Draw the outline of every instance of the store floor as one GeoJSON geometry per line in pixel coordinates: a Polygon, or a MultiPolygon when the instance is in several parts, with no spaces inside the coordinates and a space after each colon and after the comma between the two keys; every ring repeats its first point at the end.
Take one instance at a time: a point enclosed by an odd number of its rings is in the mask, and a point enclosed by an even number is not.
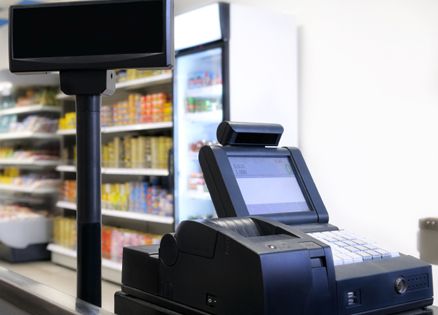
{"type": "MultiPolygon", "coordinates": [[[[24,276],[58,290],[64,293],[74,296],[76,295],[76,272],[72,270],[56,265],[50,262],[36,262],[20,264],[11,264],[1,261],[0,262],[0,266],[8,269],[24,276]]],[[[113,312],[114,310],[114,293],[120,289],[120,286],[103,280],[102,285],[102,307],[107,310],[113,312]]]]}

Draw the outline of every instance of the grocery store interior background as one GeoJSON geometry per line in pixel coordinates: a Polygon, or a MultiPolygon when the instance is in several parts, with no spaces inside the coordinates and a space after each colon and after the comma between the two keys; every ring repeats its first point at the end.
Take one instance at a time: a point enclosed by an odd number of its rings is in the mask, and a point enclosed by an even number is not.
{"type": "MultiPolygon", "coordinates": [[[[202,145],[215,143],[215,126],[229,113],[232,120],[282,123],[286,131],[281,145],[300,146],[330,215],[330,222],[371,238],[388,248],[418,257],[419,219],[438,216],[438,144],[438,2],[431,0],[237,0],[232,2],[238,9],[253,12],[253,20],[232,18],[229,65],[224,62],[221,45],[202,50],[184,46],[184,41],[196,43],[198,39],[186,34],[180,41],[185,53],[177,55],[175,70],[118,70],[117,92],[102,102],[102,183],[104,308],[113,310],[113,293],[119,288],[122,246],[157,242],[163,233],[172,231],[182,219],[214,217],[214,210],[197,161],[197,153],[202,145]],[[258,18],[271,21],[265,29],[253,27],[258,18]]],[[[74,100],[59,92],[59,77],[54,74],[15,77],[8,72],[7,7],[19,1],[2,1],[0,5],[0,137],[0,241],[7,247],[19,247],[28,242],[22,234],[13,233],[17,219],[28,221],[19,231],[36,230],[31,238],[48,248],[31,262],[14,262],[14,255],[6,255],[0,265],[65,292],[74,295],[75,229],[76,192],[75,179],[75,125],[74,100]]],[[[214,2],[199,0],[175,0],[175,14],[181,17],[214,2]]],[[[207,16],[191,15],[189,27],[203,28],[207,16]]],[[[176,24],[176,36],[187,20],[180,19],[176,24]]],[[[434,268],[436,286],[438,269],[434,268]]]]}

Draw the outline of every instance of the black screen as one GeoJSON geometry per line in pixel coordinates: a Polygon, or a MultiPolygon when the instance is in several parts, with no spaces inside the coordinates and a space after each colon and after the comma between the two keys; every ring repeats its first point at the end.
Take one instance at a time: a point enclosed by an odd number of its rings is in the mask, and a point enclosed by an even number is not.
{"type": "Polygon", "coordinates": [[[97,4],[81,4],[72,6],[40,7],[19,9],[19,7],[14,8],[12,15],[13,26],[13,50],[14,58],[33,58],[56,57],[100,55],[141,54],[163,53],[164,47],[164,15],[163,1],[132,1],[97,4]]]}

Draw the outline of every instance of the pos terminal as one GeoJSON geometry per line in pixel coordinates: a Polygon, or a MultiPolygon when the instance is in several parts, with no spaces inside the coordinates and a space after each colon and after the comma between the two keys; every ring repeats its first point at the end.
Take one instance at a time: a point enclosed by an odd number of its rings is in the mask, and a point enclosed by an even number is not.
{"type": "Polygon", "coordinates": [[[413,257],[386,250],[371,242],[329,224],[329,216],[301,154],[297,148],[277,148],[283,129],[280,125],[223,122],[219,125],[217,134],[220,145],[205,146],[200,150],[199,159],[219,219],[181,222],[174,234],[165,234],[159,246],[125,248],[123,257],[122,290],[115,295],[115,310],[117,314],[258,314],[273,315],[296,314],[310,315],[351,314],[392,314],[414,310],[413,315],[428,311],[421,309],[433,303],[431,266],[413,257]]]}

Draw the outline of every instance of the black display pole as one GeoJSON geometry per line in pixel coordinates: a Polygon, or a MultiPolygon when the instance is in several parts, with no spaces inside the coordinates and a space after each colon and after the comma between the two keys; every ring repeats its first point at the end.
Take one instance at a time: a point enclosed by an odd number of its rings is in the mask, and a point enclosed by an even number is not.
{"type": "Polygon", "coordinates": [[[100,118],[101,95],[111,95],[115,89],[115,76],[113,71],[60,71],[61,90],[66,94],[76,96],[76,117],[77,173],[77,284],[77,298],[101,307],[101,180],[101,141],[100,118]]]}

